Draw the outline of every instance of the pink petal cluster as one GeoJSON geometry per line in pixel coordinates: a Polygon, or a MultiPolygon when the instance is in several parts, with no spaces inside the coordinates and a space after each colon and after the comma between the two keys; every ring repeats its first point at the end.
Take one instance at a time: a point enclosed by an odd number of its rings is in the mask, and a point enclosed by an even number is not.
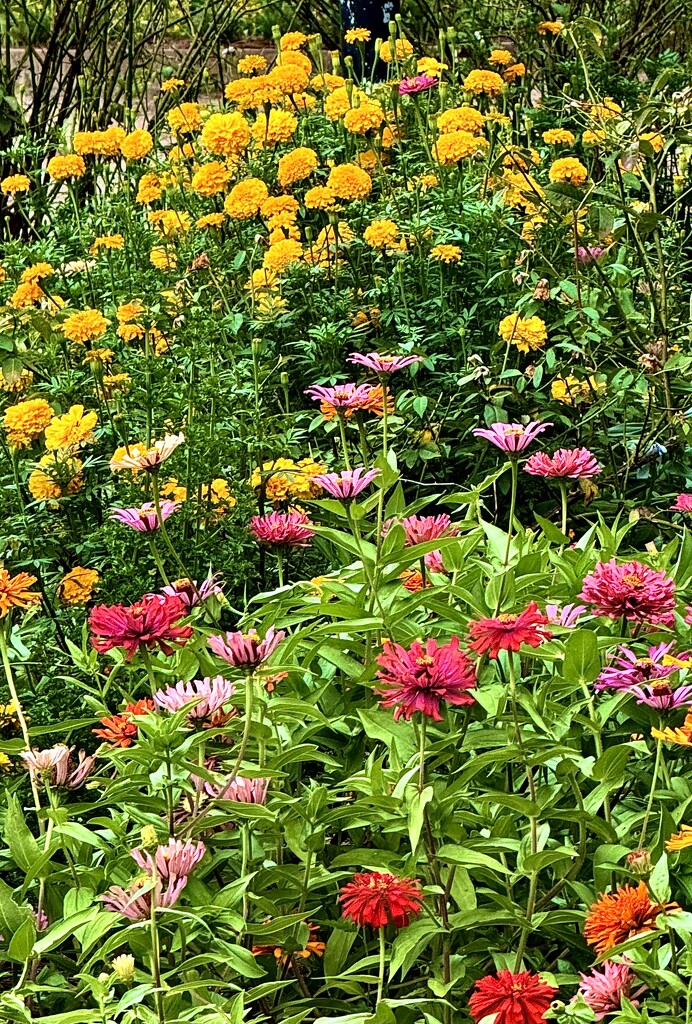
{"type": "Polygon", "coordinates": [[[123,647],[127,654],[126,660],[130,661],[140,649],[151,650],[158,646],[167,656],[173,652],[172,643],[182,644],[193,635],[191,627],[176,625],[186,615],[186,608],[180,597],[167,594],[148,594],[131,606],[116,605],[112,606],[100,605],[93,608],[89,618],[92,646],[101,653],[105,653],[116,647],[123,647]]]}
{"type": "Polygon", "coordinates": [[[162,588],[161,593],[179,598],[187,608],[191,608],[213,596],[223,596],[223,585],[217,581],[216,575],[210,575],[199,584],[195,581],[188,578],[183,578],[176,580],[171,584],[162,588]]]}
{"type": "MultiPolygon", "coordinates": [[[[636,978],[628,962],[616,963],[607,960],[603,964],[603,970],[592,970],[590,974],[579,973],[581,980],[578,991],[595,1015],[597,1021],[601,1021],[609,1014],[621,1009],[623,996],[630,1000],[636,1008],[640,1004],[630,991],[636,978]]],[[[635,995],[640,995],[645,985],[635,995]]]]}
{"type": "Polygon", "coordinates": [[[600,246],[578,246],[576,251],[579,262],[586,264],[596,263],[605,252],[607,250],[600,246]]]}
{"type": "Polygon", "coordinates": [[[556,604],[548,604],[546,607],[546,616],[549,623],[568,628],[574,627],[583,613],[587,611],[586,606],[570,603],[561,608],[556,604]]]}
{"type": "Polygon", "coordinates": [[[79,751],[77,765],[73,763],[71,756],[76,747],[59,744],[41,751],[33,747],[30,751],[21,751],[21,756],[32,777],[36,782],[55,787],[62,787],[73,790],[81,787],[93,770],[97,754],[87,756],[84,750],[79,751]]]}
{"type": "Polygon", "coordinates": [[[274,627],[270,626],[262,641],[254,628],[245,633],[240,631],[234,632],[228,632],[224,635],[214,635],[209,637],[208,642],[209,647],[220,657],[227,662],[237,668],[252,669],[266,661],[273,653],[286,635],[285,631],[275,631],[274,627]]]}
{"type": "Polygon", "coordinates": [[[133,445],[131,454],[127,452],[117,459],[113,457],[110,461],[110,467],[112,471],[128,469],[136,472],[142,470],[149,472],[155,471],[185,441],[184,433],[176,435],[167,434],[162,440],[158,440],[149,448],[138,453],[142,445],[133,445]]]}
{"type": "Polygon", "coordinates": [[[685,512],[692,512],[692,494],[681,493],[677,495],[674,503],[670,506],[670,510],[685,512]]]}
{"type": "Polygon", "coordinates": [[[524,471],[532,475],[550,478],[588,479],[601,472],[601,468],[592,452],[585,448],[559,449],[551,457],[541,451],[530,456],[524,466],[524,471]]]}
{"type": "Polygon", "coordinates": [[[416,355],[403,356],[389,355],[374,352],[368,354],[352,353],[349,358],[350,362],[364,367],[371,370],[379,375],[388,375],[401,370],[406,367],[423,361],[423,357],[416,355]]]}
{"type": "Polygon", "coordinates": [[[376,675],[380,681],[376,691],[382,696],[381,705],[385,708],[395,707],[394,719],[398,720],[402,716],[409,720],[417,711],[436,721],[441,721],[440,707],[443,702],[455,705],[467,705],[475,702],[474,698],[468,691],[476,687],[476,677],[473,663],[459,647],[459,638],[455,636],[447,643],[439,646],[436,639],[430,639],[424,644],[416,640],[408,650],[397,643],[386,642],[377,660],[380,667],[376,675]]]}
{"type": "Polygon", "coordinates": [[[317,475],[312,478],[314,483],[320,486],[335,498],[342,500],[351,500],[364,491],[376,478],[379,474],[379,470],[375,469],[366,470],[363,466],[352,470],[344,470],[340,474],[334,473],[317,475]]]}
{"type": "MultiPolygon", "coordinates": [[[[125,525],[136,531],[148,533],[157,531],[161,525],[154,503],[147,502],[138,508],[114,509],[109,518],[125,525]]],[[[161,521],[164,522],[180,507],[180,503],[171,501],[162,501],[160,505],[161,521]]]]}
{"type": "Polygon", "coordinates": [[[412,515],[400,521],[406,536],[406,546],[411,546],[448,536],[456,536],[458,532],[458,526],[452,524],[449,514],[440,514],[435,516],[424,516],[412,515]]]}
{"type": "Polygon", "coordinates": [[[309,542],[314,535],[311,522],[307,514],[294,511],[288,512],[272,512],[262,516],[254,516],[250,521],[249,530],[259,543],[271,546],[302,547],[308,546],[309,542]]]}
{"type": "Polygon", "coordinates": [[[346,383],[330,387],[316,385],[306,389],[305,394],[317,401],[326,402],[338,410],[345,409],[362,408],[369,398],[371,393],[371,387],[366,384],[346,383]]]}
{"type": "Polygon", "coordinates": [[[186,706],[188,709],[188,717],[196,719],[205,719],[221,708],[229,701],[234,691],[233,683],[219,675],[213,678],[207,677],[188,682],[180,681],[174,686],[169,686],[156,692],[154,696],[155,705],[174,714],[186,706]]]}
{"type": "Polygon", "coordinates": [[[637,561],[619,564],[614,557],[611,561],[598,563],[593,571],[584,579],[580,598],[594,605],[598,614],[615,619],[623,617],[631,621],[646,621],[657,624],[668,624],[672,623],[675,604],[675,582],[662,571],[657,571],[637,561]]]}
{"type": "Polygon", "coordinates": [[[206,853],[206,848],[203,842],[198,843],[171,838],[166,844],[160,844],[157,848],[153,857],[148,851],[136,848],[131,851],[131,855],[139,867],[150,876],[172,882],[182,879],[186,880],[206,853]]]}
{"type": "Polygon", "coordinates": [[[400,83],[398,89],[400,95],[416,94],[429,89],[438,84],[438,79],[433,76],[425,74],[421,74],[412,77],[403,79],[400,83]]]}
{"type": "Polygon", "coordinates": [[[670,654],[674,641],[650,647],[646,655],[641,657],[623,644],[618,647],[619,655],[609,664],[603,668],[595,685],[596,690],[608,689],[621,690],[656,682],[679,670],[677,666],[664,664],[665,657],[670,654]]]}
{"type": "Polygon", "coordinates": [[[477,428],[472,431],[475,436],[484,438],[509,455],[513,455],[524,451],[540,433],[554,424],[549,422],[541,423],[535,421],[525,426],[518,423],[493,423],[490,428],[477,428]]]}
{"type": "Polygon", "coordinates": [[[135,922],[148,920],[151,916],[152,896],[154,905],[158,908],[169,908],[175,905],[185,887],[187,879],[182,877],[165,888],[159,879],[154,885],[147,877],[131,880],[126,889],[118,885],[112,886],[100,897],[106,909],[120,914],[129,920],[135,922]]]}
{"type": "Polygon", "coordinates": [[[207,791],[211,797],[237,802],[256,804],[266,804],[268,788],[271,780],[267,777],[247,778],[239,776],[232,781],[217,788],[215,792],[207,791]]]}

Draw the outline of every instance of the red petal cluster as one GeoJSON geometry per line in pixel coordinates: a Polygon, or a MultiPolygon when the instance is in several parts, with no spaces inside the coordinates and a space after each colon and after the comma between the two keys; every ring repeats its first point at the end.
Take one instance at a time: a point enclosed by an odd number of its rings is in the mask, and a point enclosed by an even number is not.
{"type": "Polygon", "coordinates": [[[192,636],[192,627],[175,625],[186,615],[187,610],[182,600],[177,596],[162,594],[147,594],[139,601],[130,606],[117,605],[111,606],[101,605],[94,607],[89,618],[92,645],[102,654],[116,647],[125,648],[128,662],[142,648],[150,650],[158,646],[166,654],[171,654],[173,649],[169,644],[184,642],[192,636]]]}
{"type": "Polygon", "coordinates": [[[440,708],[442,701],[455,705],[466,705],[474,703],[474,698],[468,691],[476,686],[475,668],[466,654],[460,650],[458,637],[452,637],[449,643],[438,646],[436,639],[429,639],[424,646],[418,641],[414,642],[408,650],[397,643],[386,642],[377,660],[381,669],[376,673],[381,682],[377,692],[383,695],[382,706],[386,708],[395,707],[395,721],[403,715],[408,720],[417,711],[437,721],[441,720],[440,708]]]}
{"type": "Polygon", "coordinates": [[[469,1000],[469,1006],[473,1019],[477,1022],[485,1018],[493,1019],[493,1024],[543,1024],[545,1013],[559,990],[542,981],[541,977],[527,972],[513,973],[508,970],[501,970],[496,977],[488,976],[477,981],[475,990],[469,1000]]]}
{"type": "Polygon", "coordinates": [[[523,643],[535,648],[553,635],[545,627],[550,621],[538,608],[537,604],[531,601],[525,610],[518,614],[504,614],[497,617],[478,620],[469,624],[470,635],[474,638],[469,647],[479,654],[488,653],[490,658],[497,658],[501,650],[518,652],[523,643]]]}
{"type": "Polygon", "coordinates": [[[398,928],[408,925],[411,917],[419,914],[423,899],[422,892],[418,880],[400,877],[388,873],[366,872],[354,875],[353,880],[342,887],[339,898],[343,906],[343,917],[349,918],[360,926],[368,925],[373,928],[381,928],[392,922],[398,928]]]}

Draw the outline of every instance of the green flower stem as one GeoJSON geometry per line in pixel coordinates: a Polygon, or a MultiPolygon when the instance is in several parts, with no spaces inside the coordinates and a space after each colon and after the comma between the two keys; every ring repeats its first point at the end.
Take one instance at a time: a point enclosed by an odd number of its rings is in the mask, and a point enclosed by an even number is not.
{"type": "Polygon", "coordinates": [[[283,589],[284,583],[283,560],[283,552],[280,546],[276,548],[277,563],[278,575],[279,587],[283,589]]]}
{"type": "Polygon", "coordinates": [[[342,412],[338,410],[337,416],[339,427],[344,463],[347,470],[351,470],[351,465],[345,427],[345,420],[342,412]]]}
{"type": "Polygon", "coordinates": [[[193,590],[198,600],[202,600],[195,582],[182,561],[170,539],[161,510],[159,487],[158,471],[152,474],[152,494],[160,532],[166,546],[179,569],[182,577],[188,579],[193,590]]]}
{"type": "Polygon", "coordinates": [[[419,793],[423,791],[425,784],[425,760],[426,744],[427,718],[424,714],[422,718],[419,737],[420,738],[419,749],[419,772],[418,785],[419,793]]]}
{"type": "Polygon", "coordinates": [[[648,825],[650,818],[653,805],[654,796],[662,763],[663,755],[663,745],[661,740],[657,738],[656,745],[656,753],[653,773],[649,795],[646,809],[639,840],[639,850],[644,847],[648,825]]]}
{"type": "Polygon", "coordinates": [[[383,926],[378,930],[379,948],[379,959],[378,982],[376,1005],[380,1003],[382,999],[384,990],[385,974],[386,947],[385,936],[385,930],[383,926]]]}
{"type": "MultiPolygon", "coordinates": [[[[6,679],[11,698],[15,706],[16,712],[25,746],[27,751],[31,751],[31,744],[29,731],[25,715],[16,688],[8,651],[8,632],[11,628],[9,616],[0,628],[0,650],[6,679]]],[[[42,807],[37,784],[33,774],[29,773],[34,805],[38,818],[39,833],[43,834],[45,825],[40,815],[42,807]]]]}
{"type": "Polygon", "coordinates": [[[152,698],[153,698],[159,687],[148,650],[144,649],[140,651],[140,655],[145,668],[150,685],[152,698]]]}
{"type": "Polygon", "coordinates": [[[502,566],[502,576],[498,596],[494,613],[495,617],[499,614],[503,599],[506,576],[506,571],[509,563],[513,533],[513,527],[518,486],[518,462],[516,458],[510,458],[511,480],[511,491],[509,517],[507,533],[507,539],[502,566]]]}
{"type": "Polygon", "coordinates": [[[155,1001],[157,1017],[160,1024],[165,1024],[165,1018],[160,965],[160,945],[157,924],[155,892],[158,881],[156,867],[154,863],[152,879],[152,889],[150,893],[151,905],[149,926],[151,947],[151,971],[155,989],[155,1001]]]}
{"type": "Polygon", "coordinates": [[[166,587],[170,585],[170,581],[168,577],[155,541],[153,533],[148,533],[147,538],[150,546],[151,552],[159,573],[166,587]]]}

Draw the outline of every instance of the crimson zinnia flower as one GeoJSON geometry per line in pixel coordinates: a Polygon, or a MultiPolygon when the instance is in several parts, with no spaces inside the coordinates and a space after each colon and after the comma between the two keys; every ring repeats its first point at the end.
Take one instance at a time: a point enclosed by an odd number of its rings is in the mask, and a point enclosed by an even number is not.
{"type": "Polygon", "coordinates": [[[416,640],[408,650],[396,643],[386,642],[377,660],[381,669],[376,673],[382,684],[376,691],[384,696],[380,704],[386,708],[395,707],[394,719],[398,720],[403,715],[408,721],[417,710],[436,721],[441,721],[440,706],[442,701],[456,705],[466,705],[474,703],[474,697],[467,691],[477,686],[474,666],[465,653],[459,649],[459,637],[452,637],[450,642],[439,647],[435,639],[429,639],[424,646],[416,640]]]}
{"type": "Polygon", "coordinates": [[[619,565],[614,558],[607,562],[599,562],[591,573],[585,577],[580,598],[595,605],[597,613],[614,619],[624,617],[629,620],[666,624],[670,623],[675,605],[675,582],[662,572],[636,561],[619,565]]]}
{"type": "Polygon", "coordinates": [[[474,639],[468,646],[479,654],[487,653],[491,659],[497,658],[501,650],[518,652],[523,643],[535,648],[553,635],[545,627],[549,620],[538,608],[536,603],[531,601],[525,610],[518,614],[502,614],[495,618],[487,618],[471,622],[468,630],[474,639]]]}
{"type": "Polygon", "coordinates": [[[543,1024],[544,1015],[559,990],[545,983],[539,976],[526,971],[515,973],[508,970],[498,971],[497,977],[486,977],[476,981],[476,988],[469,1000],[469,1008],[475,1021],[478,1022],[487,1017],[493,1019],[493,1024],[543,1024]]]}
{"type": "Polygon", "coordinates": [[[398,928],[408,925],[411,917],[419,913],[423,900],[423,896],[418,880],[393,875],[388,873],[365,872],[354,875],[353,880],[342,887],[338,898],[343,906],[342,916],[350,919],[360,926],[368,925],[373,928],[382,928],[391,922],[398,928]]]}
{"type": "Polygon", "coordinates": [[[192,637],[192,629],[188,626],[176,626],[177,622],[185,616],[187,610],[180,597],[167,594],[147,594],[139,601],[130,606],[116,605],[112,606],[98,605],[90,613],[89,624],[92,635],[91,642],[95,649],[101,653],[105,653],[116,647],[123,647],[127,653],[126,661],[130,661],[140,649],[150,650],[158,646],[167,655],[172,653],[171,642],[180,643],[192,637]]]}

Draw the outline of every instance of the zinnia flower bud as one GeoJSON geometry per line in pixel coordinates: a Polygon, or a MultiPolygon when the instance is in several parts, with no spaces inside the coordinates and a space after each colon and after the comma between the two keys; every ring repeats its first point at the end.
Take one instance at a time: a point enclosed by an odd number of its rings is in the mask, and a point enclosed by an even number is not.
{"type": "Polygon", "coordinates": [[[140,835],[141,841],[141,845],[145,848],[155,848],[158,844],[158,839],[156,831],[153,825],[146,825],[142,827],[140,835]]]}
{"type": "Polygon", "coordinates": [[[650,852],[646,849],[637,849],[627,854],[627,865],[633,873],[639,876],[648,876],[652,869],[652,861],[650,852]]]}
{"type": "Polygon", "coordinates": [[[110,966],[116,976],[117,980],[128,985],[134,980],[135,972],[135,962],[134,957],[130,954],[121,954],[112,961],[110,966]]]}

